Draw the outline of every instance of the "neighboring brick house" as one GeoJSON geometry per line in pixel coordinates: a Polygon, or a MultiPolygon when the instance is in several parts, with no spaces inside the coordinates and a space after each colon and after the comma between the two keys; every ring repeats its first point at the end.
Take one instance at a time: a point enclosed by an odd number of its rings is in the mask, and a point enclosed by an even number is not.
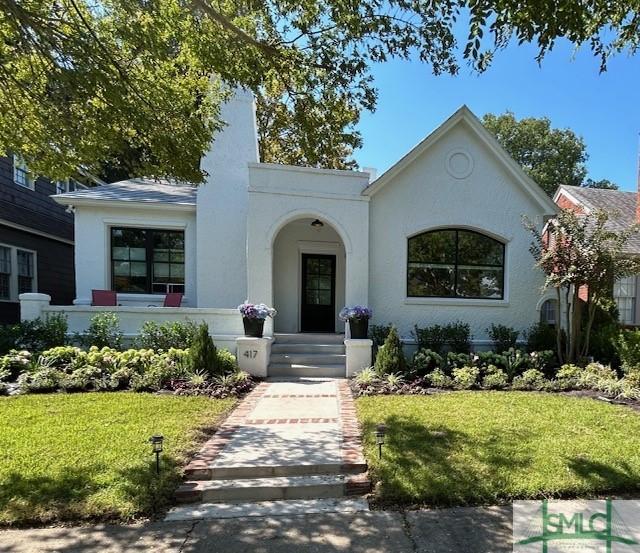
{"type": "Polygon", "coordinates": [[[43,177],[34,178],[17,156],[0,157],[0,324],[19,321],[19,310],[18,295],[23,292],[42,292],[50,295],[54,304],[71,304],[75,295],[74,268],[74,238],[73,215],[49,197],[54,194],[74,190],[77,185],[74,180],[67,182],[52,182],[43,177]]]}
{"type": "MultiPolygon", "coordinates": [[[[605,211],[610,215],[608,224],[610,229],[621,231],[640,221],[640,208],[638,200],[638,193],[624,191],[604,189],[598,189],[561,185],[554,195],[554,200],[561,208],[574,210],[579,213],[587,213],[597,210],[605,211]]],[[[618,280],[614,286],[614,296],[619,312],[619,319],[622,324],[630,326],[640,326],[640,304],[637,300],[640,289],[640,275],[618,280]]],[[[635,235],[627,243],[626,252],[632,255],[640,255],[640,236],[635,235]]],[[[553,305],[549,305],[540,310],[542,314],[554,311],[553,305]]]]}

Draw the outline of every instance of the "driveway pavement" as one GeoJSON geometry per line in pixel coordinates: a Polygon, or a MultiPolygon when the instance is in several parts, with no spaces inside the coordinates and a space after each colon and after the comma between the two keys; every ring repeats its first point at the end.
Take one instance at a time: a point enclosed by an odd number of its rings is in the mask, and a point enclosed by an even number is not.
{"type": "Polygon", "coordinates": [[[395,511],[376,511],[353,513],[328,513],[311,515],[213,520],[203,520],[196,522],[164,522],[126,526],[112,526],[104,525],[83,527],[0,531],[0,553],[126,553],[148,552],[159,553],[322,553],[336,552],[369,553],[506,553],[511,551],[511,506],[497,507],[412,511],[404,513],[395,511]]]}

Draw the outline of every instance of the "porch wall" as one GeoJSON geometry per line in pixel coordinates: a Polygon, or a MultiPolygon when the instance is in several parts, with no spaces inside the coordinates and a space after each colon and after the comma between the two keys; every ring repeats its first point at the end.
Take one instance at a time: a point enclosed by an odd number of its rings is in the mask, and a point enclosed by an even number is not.
{"type": "MultiPolygon", "coordinates": [[[[191,321],[195,323],[205,322],[209,327],[209,331],[217,347],[224,348],[235,353],[236,347],[236,338],[244,335],[242,319],[237,309],[209,308],[193,308],[133,307],[129,306],[103,307],[78,305],[68,306],[56,306],[48,305],[48,297],[44,294],[21,294],[22,320],[62,313],[67,317],[69,334],[86,331],[92,317],[99,313],[113,312],[118,316],[121,330],[129,342],[138,336],[141,328],[145,321],[153,321],[158,323],[180,321],[191,321]]],[[[268,319],[264,329],[270,331],[271,319],[268,319]]]]}

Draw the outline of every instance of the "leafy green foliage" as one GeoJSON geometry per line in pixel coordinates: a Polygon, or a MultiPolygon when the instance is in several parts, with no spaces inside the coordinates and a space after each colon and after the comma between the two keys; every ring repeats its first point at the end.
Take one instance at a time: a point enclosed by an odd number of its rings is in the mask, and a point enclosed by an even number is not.
{"type": "Polygon", "coordinates": [[[118,350],[122,349],[123,334],[120,328],[118,315],[112,312],[99,313],[93,316],[86,331],[78,335],[78,341],[86,347],[94,346],[100,349],[106,347],[118,350]]]}
{"type": "Polygon", "coordinates": [[[36,353],[52,347],[67,344],[67,317],[61,313],[52,313],[43,318],[38,318],[28,321],[23,321],[14,325],[8,325],[0,328],[0,356],[12,349],[21,350],[28,350],[36,353]]]}
{"type": "Polygon", "coordinates": [[[500,324],[492,324],[487,332],[492,343],[495,351],[501,353],[516,347],[519,333],[516,329],[500,324]]]}
{"type": "Polygon", "coordinates": [[[477,383],[480,372],[477,367],[469,366],[462,366],[464,367],[454,368],[452,372],[453,380],[453,388],[460,390],[466,390],[474,387],[477,383]]]}
{"type": "Polygon", "coordinates": [[[494,392],[468,391],[436,394],[424,397],[410,396],[380,396],[359,398],[356,403],[365,443],[365,452],[381,503],[424,504],[443,506],[498,503],[503,501],[551,497],[593,497],[636,489],[640,474],[640,417],[631,409],[602,402],[556,395],[521,392],[494,392]],[[375,443],[375,426],[381,422],[388,426],[383,455],[379,460],[375,443]]]}
{"type": "Polygon", "coordinates": [[[192,343],[197,330],[197,325],[190,321],[185,322],[177,321],[168,321],[160,324],[154,321],[145,321],[140,331],[140,334],[136,341],[136,347],[140,349],[147,349],[167,351],[172,348],[181,349],[186,349],[190,347],[192,343]]]}
{"type": "Polygon", "coordinates": [[[385,341],[383,346],[377,353],[374,369],[377,375],[382,375],[394,373],[404,373],[406,369],[406,362],[402,348],[402,345],[396,328],[392,327],[385,341]]]}
{"type": "Polygon", "coordinates": [[[530,250],[538,266],[545,275],[545,287],[556,291],[560,311],[568,314],[569,332],[563,345],[560,324],[556,330],[557,351],[561,362],[572,362],[586,357],[590,351],[590,333],[599,308],[608,310],[613,302],[611,283],[623,278],[640,272],[640,260],[630,257],[626,252],[626,245],[629,239],[640,231],[640,225],[635,224],[623,230],[613,230],[608,223],[609,215],[603,211],[593,211],[585,215],[579,215],[570,210],[561,210],[557,216],[546,224],[541,231],[529,220],[524,225],[532,232],[533,240],[530,250]],[[585,321],[583,325],[582,303],[579,291],[587,289],[585,321]]]}
{"type": "Polygon", "coordinates": [[[526,369],[521,375],[514,378],[512,383],[512,387],[517,390],[542,390],[545,386],[545,378],[543,373],[536,369],[526,369]]]}
{"type": "Polygon", "coordinates": [[[0,465],[0,525],[51,524],[67,521],[131,521],[137,518],[150,516],[171,504],[173,494],[182,477],[181,471],[187,457],[197,447],[200,439],[197,430],[214,426],[235,404],[234,399],[214,400],[208,398],[124,393],[97,393],[93,394],[63,394],[13,397],[0,399],[0,448],[7,456],[0,465]],[[152,468],[153,457],[145,440],[153,434],[163,434],[165,439],[161,473],[159,479],[152,468]]]}
{"type": "Polygon", "coordinates": [[[486,369],[483,377],[481,387],[484,389],[502,389],[508,386],[509,382],[507,374],[502,370],[490,364],[486,369]]]}
{"type": "Polygon", "coordinates": [[[362,109],[374,109],[377,94],[372,82],[371,67],[392,58],[417,58],[430,65],[435,74],[455,74],[462,63],[469,62],[477,72],[488,69],[496,51],[506,47],[512,40],[535,43],[541,60],[557,39],[568,37],[576,46],[587,45],[600,60],[603,70],[610,55],[623,51],[636,52],[640,43],[639,24],[631,8],[624,4],[575,3],[571,0],[562,0],[547,6],[511,1],[475,3],[458,0],[446,3],[368,2],[363,0],[346,4],[330,0],[276,3],[262,0],[249,5],[196,0],[192,3],[163,0],[148,3],[131,0],[56,3],[48,0],[26,6],[16,0],[5,0],[0,13],[0,80],[0,150],[20,152],[35,173],[63,179],[79,167],[97,173],[106,162],[117,167],[120,152],[133,152],[127,172],[199,182],[204,178],[197,161],[208,147],[214,131],[222,126],[218,107],[226,94],[213,74],[232,86],[242,85],[284,106],[262,127],[268,129],[270,144],[263,144],[264,159],[294,160],[307,163],[350,164],[350,153],[360,142],[353,127],[362,109]],[[459,32],[466,37],[459,45],[459,32]]]}
{"type": "Polygon", "coordinates": [[[557,350],[556,328],[544,322],[540,322],[534,324],[524,332],[524,336],[527,342],[527,351],[531,352],[543,350],[557,350]]]}
{"type": "Polygon", "coordinates": [[[189,352],[189,366],[192,372],[200,371],[204,371],[211,376],[216,376],[221,374],[220,367],[218,361],[217,349],[209,333],[208,325],[202,322],[198,327],[189,352]]]}
{"type": "Polygon", "coordinates": [[[414,355],[411,364],[411,369],[419,375],[424,375],[443,365],[443,357],[429,349],[419,349],[414,355]]]}
{"type": "Polygon", "coordinates": [[[459,321],[445,325],[439,325],[437,324],[425,327],[414,326],[413,335],[417,342],[419,349],[428,349],[433,351],[438,354],[442,354],[446,348],[455,353],[469,353],[471,350],[471,338],[470,325],[459,321]]]}
{"type": "Polygon", "coordinates": [[[617,352],[622,363],[622,367],[625,372],[640,370],[640,331],[634,330],[622,330],[614,343],[617,352]]]}

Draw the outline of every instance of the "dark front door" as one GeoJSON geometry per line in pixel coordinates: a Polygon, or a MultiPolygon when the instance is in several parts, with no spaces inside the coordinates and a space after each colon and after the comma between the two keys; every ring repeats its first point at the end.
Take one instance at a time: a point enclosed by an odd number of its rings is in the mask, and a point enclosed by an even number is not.
{"type": "Polygon", "coordinates": [[[301,328],[301,332],[335,332],[335,283],[336,261],[336,255],[302,254],[301,328]]]}

